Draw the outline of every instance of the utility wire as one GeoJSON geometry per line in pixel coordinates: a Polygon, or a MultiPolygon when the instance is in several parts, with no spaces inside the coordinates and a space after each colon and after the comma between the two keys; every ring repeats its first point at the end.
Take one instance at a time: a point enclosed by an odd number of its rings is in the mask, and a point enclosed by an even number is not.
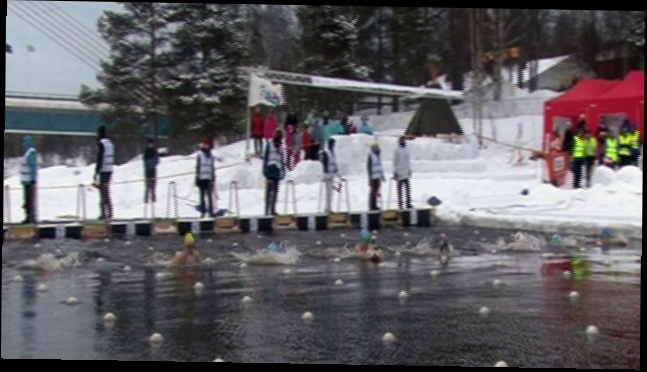
{"type": "MultiPolygon", "coordinates": [[[[31,14],[28,10],[22,9],[18,9],[23,13],[21,14],[14,9],[9,9],[60,46],[98,73],[101,71],[98,61],[101,58],[96,54],[92,57],[88,57],[88,53],[84,53],[84,48],[76,49],[74,40],[77,38],[72,37],[67,33],[61,30],[62,34],[55,32],[60,30],[59,25],[51,25],[50,19],[40,17],[36,22],[43,25],[45,29],[57,37],[53,38],[49,34],[25,17],[25,15],[38,16],[46,16],[49,12],[43,11],[43,8],[37,9],[30,8],[31,14]],[[66,45],[71,46],[74,51],[71,51],[66,45]],[[65,41],[65,46],[61,44],[60,40],[65,41]],[[55,29],[54,32],[48,25],[55,29]],[[93,60],[95,58],[98,60],[93,60]]],[[[148,92],[144,92],[141,87],[132,92],[140,99],[146,102],[150,99],[147,95],[148,92]]],[[[27,1],[9,1],[8,4],[20,7],[18,3],[27,4],[38,4],[27,1]]],[[[80,33],[87,35],[93,33],[81,30],[80,33]]]]}

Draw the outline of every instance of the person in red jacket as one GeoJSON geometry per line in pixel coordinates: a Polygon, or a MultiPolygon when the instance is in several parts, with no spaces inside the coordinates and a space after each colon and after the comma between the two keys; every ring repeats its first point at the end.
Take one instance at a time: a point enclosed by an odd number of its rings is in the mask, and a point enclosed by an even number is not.
{"type": "MultiPolygon", "coordinates": [[[[272,108],[270,108],[264,122],[263,127],[263,136],[265,140],[264,142],[266,146],[272,145],[275,132],[277,128],[275,114],[275,110],[272,108]]],[[[263,154],[265,151],[263,149],[263,154]]]]}
{"type": "Polygon", "coordinates": [[[251,133],[254,143],[254,149],[256,156],[260,157],[263,147],[263,118],[259,106],[256,106],[252,119],[251,128],[251,133]]]}
{"type": "Polygon", "coordinates": [[[304,151],[304,156],[306,160],[312,160],[310,139],[310,135],[308,129],[304,127],[303,129],[302,127],[302,147],[304,151]]]}

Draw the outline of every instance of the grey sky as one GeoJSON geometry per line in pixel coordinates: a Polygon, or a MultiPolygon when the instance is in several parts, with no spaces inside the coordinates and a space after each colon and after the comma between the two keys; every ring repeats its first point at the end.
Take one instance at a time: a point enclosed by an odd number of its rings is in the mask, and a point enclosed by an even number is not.
{"type": "Polygon", "coordinates": [[[97,22],[104,10],[119,10],[122,6],[113,2],[49,1],[20,1],[10,0],[7,5],[6,28],[6,42],[13,47],[13,54],[6,54],[6,91],[13,91],[58,94],[78,94],[81,84],[97,88],[96,71],[99,67],[99,61],[90,50],[107,50],[105,44],[83,48],[85,40],[101,40],[97,30],[97,22]],[[74,22],[64,23],[64,17],[53,16],[58,13],[52,5],[56,5],[86,27],[76,26],[74,22]],[[83,50],[83,55],[93,60],[84,62],[71,53],[82,54],[74,50],[75,47],[83,50]],[[17,15],[14,9],[25,18],[38,25],[39,29],[17,15]],[[94,37],[85,36],[79,30],[94,32],[94,37]],[[54,37],[57,32],[68,35],[62,39],[54,37]],[[32,52],[28,51],[28,46],[34,47],[32,52]],[[33,15],[38,9],[40,16],[33,15]],[[71,52],[59,45],[64,44],[71,52]],[[47,9],[52,9],[49,16],[47,9]],[[51,39],[57,39],[58,43],[51,39]]]}

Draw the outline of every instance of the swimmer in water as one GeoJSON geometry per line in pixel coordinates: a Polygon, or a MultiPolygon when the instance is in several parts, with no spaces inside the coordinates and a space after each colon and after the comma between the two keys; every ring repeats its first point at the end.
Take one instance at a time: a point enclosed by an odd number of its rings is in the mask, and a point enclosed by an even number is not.
{"type": "Polygon", "coordinates": [[[173,258],[173,266],[199,266],[202,262],[202,258],[199,252],[195,248],[195,241],[193,236],[190,232],[186,233],[184,241],[184,250],[181,252],[177,252],[173,258]]]}
{"type": "Polygon", "coordinates": [[[449,243],[448,238],[445,233],[441,233],[439,238],[438,241],[439,250],[441,255],[448,255],[450,251],[449,243]]]}
{"type": "Polygon", "coordinates": [[[370,243],[371,235],[367,229],[363,229],[360,234],[360,242],[356,245],[355,252],[356,255],[363,255],[370,251],[374,252],[373,253],[370,260],[374,262],[378,262],[382,260],[383,254],[378,248],[374,246],[370,243]]]}

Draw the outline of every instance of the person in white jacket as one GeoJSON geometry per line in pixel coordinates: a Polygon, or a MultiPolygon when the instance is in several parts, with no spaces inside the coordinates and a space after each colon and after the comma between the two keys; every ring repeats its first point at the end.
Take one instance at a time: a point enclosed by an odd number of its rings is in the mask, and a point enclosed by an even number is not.
{"type": "Polygon", "coordinates": [[[331,138],[327,143],[327,147],[320,151],[320,157],[323,168],[323,181],[325,188],[325,214],[331,214],[333,188],[334,178],[339,175],[335,152],[334,153],[335,139],[331,138]]]}
{"type": "Polygon", "coordinates": [[[406,209],[413,209],[411,202],[410,180],[412,172],[411,167],[410,153],[406,145],[406,137],[402,136],[399,139],[399,146],[394,150],[393,165],[393,177],[397,182],[397,186],[398,206],[400,210],[405,209],[402,207],[406,205],[406,209]]]}

